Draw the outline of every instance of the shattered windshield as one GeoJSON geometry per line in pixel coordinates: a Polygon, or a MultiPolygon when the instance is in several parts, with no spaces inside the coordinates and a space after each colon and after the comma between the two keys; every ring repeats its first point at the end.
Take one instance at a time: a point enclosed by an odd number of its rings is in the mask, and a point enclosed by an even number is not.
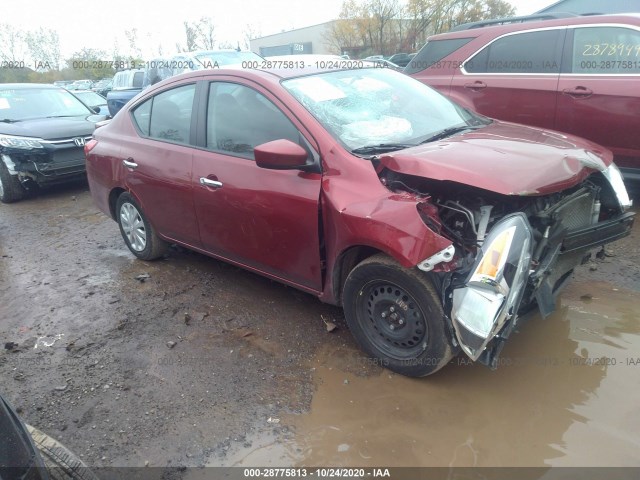
{"type": "Polygon", "coordinates": [[[434,90],[403,74],[385,69],[372,68],[329,72],[290,79],[282,82],[283,86],[338,139],[351,151],[372,148],[376,146],[387,147],[397,145],[397,149],[415,145],[427,141],[443,131],[457,131],[485,124],[486,120],[456,105],[434,90]]]}

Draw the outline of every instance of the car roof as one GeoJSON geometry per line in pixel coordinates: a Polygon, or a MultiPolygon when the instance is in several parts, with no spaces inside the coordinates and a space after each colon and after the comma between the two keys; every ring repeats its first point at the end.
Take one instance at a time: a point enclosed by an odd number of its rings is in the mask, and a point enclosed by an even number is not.
{"type": "Polygon", "coordinates": [[[506,33],[543,28],[606,23],[625,24],[630,24],[640,26],[640,14],[629,13],[625,14],[595,15],[575,16],[554,19],[525,21],[516,21],[512,23],[485,26],[474,28],[463,29],[434,35],[428,38],[429,41],[445,39],[462,38],[470,38],[479,37],[485,35],[494,36],[498,36],[506,33]]]}

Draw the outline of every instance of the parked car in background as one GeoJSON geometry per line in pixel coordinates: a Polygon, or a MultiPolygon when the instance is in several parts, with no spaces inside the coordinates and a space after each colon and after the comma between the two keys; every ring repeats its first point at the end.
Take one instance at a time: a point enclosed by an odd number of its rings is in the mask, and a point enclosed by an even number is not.
{"type": "Polygon", "coordinates": [[[403,69],[404,68],[394,63],[389,60],[379,59],[375,59],[377,60],[370,60],[369,62],[373,63],[375,66],[385,68],[390,68],[398,71],[402,71],[403,69]]]}
{"type": "Polygon", "coordinates": [[[186,72],[207,69],[227,67],[233,65],[240,67],[248,62],[252,65],[264,59],[260,56],[250,51],[239,51],[231,49],[223,49],[219,50],[201,50],[189,52],[185,52],[169,57],[162,57],[146,62],[143,84],[143,89],[167,78],[186,72]]]}
{"type": "Polygon", "coordinates": [[[109,112],[106,98],[93,91],[89,90],[77,90],[72,92],[75,97],[76,97],[96,113],[102,115],[108,116],[109,112]]]}
{"type": "Polygon", "coordinates": [[[113,81],[113,78],[105,78],[95,83],[91,89],[93,91],[106,98],[106,96],[110,90],[111,92],[113,81]]]}
{"type": "Polygon", "coordinates": [[[384,68],[322,70],[296,67],[276,70],[246,69],[213,69],[187,73],[163,81],[147,89],[107,125],[98,129],[85,147],[90,190],[97,207],[118,222],[124,242],[135,256],[146,261],[162,257],[169,243],[176,243],[249,269],[344,307],[346,319],[358,344],[381,365],[408,376],[429,375],[444,366],[460,349],[473,360],[496,368],[501,347],[518,324],[518,313],[537,304],[544,317],[554,311],[556,294],[593,249],[630,234],[634,216],[627,193],[609,151],[589,141],[536,128],[495,121],[462,108],[434,90],[401,73],[384,68]]]}
{"type": "Polygon", "coordinates": [[[460,104],[490,117],[565,132],[586,138],[611,149],[627,180],[640,182],[640,43],[640,14],[619,15],[571,16],[566,14],[550,20],[548,15],[479,22],[458,27],[451,32],[433,36],[407,66],[404,72],[437,89],[460,104]]]}
{"type": "Polygon", "coordinates": [[[409,63],[412,57],[410,54],[406,53],[397,53],[393,55],[387,60],[399,66],[404,67],[409,63]]]}
{"type": "Polygon", "coordinates": [[[68,87],[65,87],[69,90],[84,90],[91,89],[93,82],[90,80],[77,80],[72,83],[66,86],[68,87]]]}
{"type": "Polygon", "coordinates": [[[70,81],[62,80],[60,81],[54,81],[53,84],[54,86],[61,87],[65,88],[72,83],[74,82],[70,81]]]}
{"type": "Polygon", "coordinates": [[[71,93],[63,88],[41,84],[0,84],[0,201],[7,204],[22,199],[26,190],[40,186],[69,181],[84,177],[85,173],[85,158],[83,148],[86,141],[90,140],[97,122],[105,119],[105,115],[97,115],[71,93]]]}
{"type": "Polygon", "coordinates": [[[107,103],[110,115],[115,116],[118,112],[129,100],[142,91],[144,75],[144,69],[129,69],[120,71],[115,74],[112,81],[112,88],[107,94],[107,103]]]}

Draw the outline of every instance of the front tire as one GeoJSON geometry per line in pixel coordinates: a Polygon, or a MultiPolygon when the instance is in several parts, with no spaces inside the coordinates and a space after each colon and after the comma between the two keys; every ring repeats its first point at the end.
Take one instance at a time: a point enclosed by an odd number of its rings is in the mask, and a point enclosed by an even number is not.
{"type": "Polygon", "coordinates": [[[140,259],[145,260],[153,260],[162,257],[165,253],[168,246],[166,242],[158,237],[156,232],[143,213],[141,208],[135,200],[128,192],[124,192],[118,198],[116,206],[116,218],[119,225],[122,236],[127,246],[134,255],[140,259]]]}
{"type": "Polygon", "coordinates": [[[0,201],[3,203],[12,203],[20,200],[25,196],[25,191],[20,182],[18,177],[10,174],[7,167],[1,159],[0,161],[0,201]]]}
{"type": "Polygon", "coordinates": [[[365,352],[378,360],[381,365],[403,375],[414,377],[420,377],[432,374],[447,364],[454,355],[446,333],[443,309],[434,286],[422,272],[405,268],[386,255],[378,254],[362,261],[350,273],[345,283],[343,294],[343,305],[347,322],[356,341],[365,352]]]}
{"type": "Polygon", "coordinates": [[[25,425],[33,440],[36,447],[39,451],[50,477],[54,480],[98,480],[98,477],[71,451],[58,441],[30,425],[25,425]]]}

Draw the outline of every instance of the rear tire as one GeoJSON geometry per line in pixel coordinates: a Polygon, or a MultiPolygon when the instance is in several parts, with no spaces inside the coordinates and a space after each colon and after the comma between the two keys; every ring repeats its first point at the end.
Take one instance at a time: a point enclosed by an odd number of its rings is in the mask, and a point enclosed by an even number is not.
{"type": "Polygon", "coordinates": [[[43,460],[49,474],[52,479],[57,480],[98,480],[98,478],[78,457],[61,443],[37,429],[29,425],[26,425],[27,429],[33,440],[43,460]]]}
{"type": "Polygon", "coordinates": [[[415,269],[407,269],[386,255],[378,254],[363,261],[352,270],[346,280],[343,293],[343,305],[347,322],[356,341],[365,352],[378,360],[380,365],[405,376],[418,377],[432,374],[447,364],[454,355],[447,336],[443,309],[438,295],[433,285],[423,273],[415,269]]]}
{"type": "Polygon", "coordinates": [[[1,159],[0,161],[0,201],[4,203],[12,203],[20,200],[25,196],[25,191],[22,186],[18,177],[10,174],[7,167],[1,159]]]}
{"type": "Polygon", "coordinates": [[[166,253],[168,246],[167,242],[159,238],[155,230],[148,220],[135,200],[128,192],[124,192],[118,198],[116,206],[116,219],[119,225],[122,236],[131,252],[137,257],[143,260],[154,260],[160,258],[166,253]]]}

